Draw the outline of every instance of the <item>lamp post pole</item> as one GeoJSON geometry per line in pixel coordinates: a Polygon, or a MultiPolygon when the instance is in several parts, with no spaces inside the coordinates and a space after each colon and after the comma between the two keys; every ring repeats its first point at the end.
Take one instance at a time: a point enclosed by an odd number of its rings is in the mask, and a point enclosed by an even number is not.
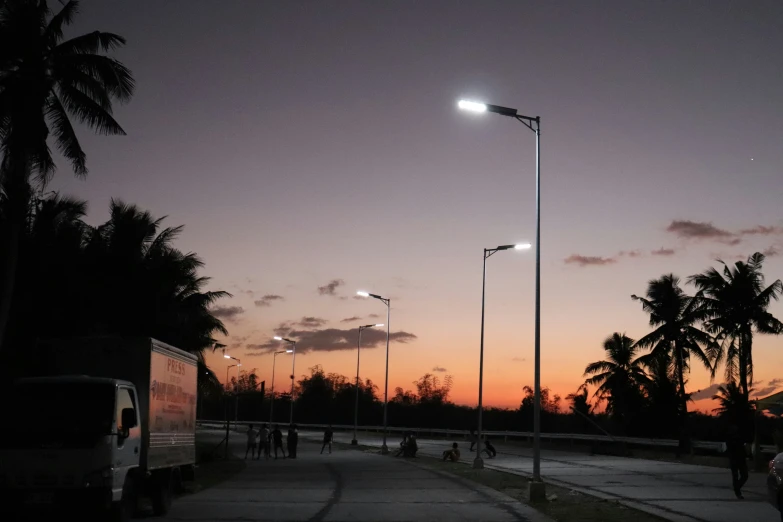
{"type": "Polygon", "coordinates": [[[383,326],[383,324],[376,324],[372,325],[359,326],[357,345],[357,360],[356,381],[355,400],[354,423],[353,438],[350,445],[358,445],[357,435],[358,423],[359,393],[359,380],[360,358],[360,351],[362,332],[364,329],[374,327],[383,326]]]}
{"type": "Polygon", "coordinates": [[[536,208],[536,235],[535,239],[536,261],[535,286],[535,317],[534,350],[534,429],[533,456],[533,479],[531,486],[530,495],[539,498],[545,496],[545,488],[540,475],[540,406],[541,394],[540,371],[540,293],[541,211],[541,156],[540,152],[541,120],[540,116],[532,117],[519,115],[517,109],[476,102],[462,100],[457,104],[460,109],[481,113],[490,112],[514,118],[535,133],[536,139],[536,188],[535,192],[536,208]]]}
{"type": "Polygon", "coordinates": [[[274,339],[280,341],[284,341],[290,344],[292,348],[284,351],[287,353],[292,353],[292,365],[291,382],[290,413],[289,424],[293,424],[294,393],[295,369],[296,341],[285,338],[279,336],[275,336],[274,339]]]}
{"type": "MultiPolygon", "coordinates": [[[[237,380],[235,383],[234,391],[235,393],[235,423],[238,423],[238,388],[240,376],[241,359],[233,357],[225,353],[225,349],[224,348],[223,353],[224,358],[234,360],[238,363],[234,366],[237,366],[237,380]]],[[[227,373],[227,380],[228,378],[228,371],[227,373]]]]}
{"type": "Polygon", "coordinates": [[[493,249],[484,249],[483,254],[482,291],[481,306],[481,323],[480,346],[479,380],[478,401],[477,447],[477,453],[473,463],[473,469],[483,469],[484,465],[483,460],[481,457],[482,447],[481,449],[483,426],[482,420],[483,414],[483,383],[484,349],[485,313],[486,264],[488,258],[497,252],[502,250],[515,249],[519,250],[524,249],[528,249],[532,246],[528,243],[514,245],[505,245],[499,246],[493,249]]]}
{"type": "Polygon", "coordinates": [[[283,353],[291,353],[293,350],[283,350],[279,351],[273,353],[273,366],[271,386],[270,397],[270,412],[269,419],[270,425],[273,421],[273,415],[274,397],[275,399],[274,392],[274,383],[276,360],[276,355],[283,353]]]}
{"type": "Polygon", "coordinates": [[[390,320],[390,298],[385,298],[379,295],[370,293],[363,291],[358,291],[357,294],[364,297],[371,297],[382,301],[387,307],[387,320],[386,324],[387,328],[386,343],[386,362],[385,375],[384,398],[383,423],[383,440],[381,448],[381,454],[388,454],[389,452],[387,444],[387,428],[388,424],[387,420],[388,400],[388,385],[389,363],[390,320]]]}
{"type": "Polygon", "coordinates": [[[294,341],[292,344],[292,363],[291,386],[290,416],[289,423],[291,426],[293,423],[294,397],[295,371],[295,362],[296,348],[296,344],[294,341]]]}
{"type": "Polygon", "coordinates": [[[231,364],[233,365],[228,365],[226,369],[227,371],[226,386],[226,390],[228,390],[230,389],[229,376],[229,372],[230,368],[236,366],[236,365],[231,364]]]}
{"type": "Polygon", "coordinates": [[[273,422],[273,418],[274,396],[274,378],[275,374],[276,358],[277,354],[282,352],[273,352],[273,366],[271,383],[270,394],[270,410],[269,419],[270,427],[273,422]]]}

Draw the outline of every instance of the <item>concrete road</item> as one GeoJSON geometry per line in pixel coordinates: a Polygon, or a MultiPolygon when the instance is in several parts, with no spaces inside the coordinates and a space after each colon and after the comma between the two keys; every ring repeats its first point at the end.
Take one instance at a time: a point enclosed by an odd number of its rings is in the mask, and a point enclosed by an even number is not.
{"type": "MultiPolygon", "coordinates": [[[[595,455],[587,455],[564,451],[544,450],[542,454],[541,471],[543,480],[601,498],[617,500],[631,507],[652,513],[674,522],[780,522],[780,516],[775,508],[767,503],[765,480],[766,474],[752,473],[743,491],[746,500],[736,500],[732,489],[729,469],[640,459],[595,455]]],[[[532,475],[532,450],[492,441],[499,453],[496,458],[484,461],[486,467],[527,476],[532,475]]],[[[439,456],[450,442],[418,439],[420,453],[430,456],[439,456]]],[[[377,434],[360,434],[359,444],[381,447],[381,437],[377,434]]],[[[454,440],[460,444],[463,460],[472,461],[476,454],[468,452],[469,444],[462,440],[454,440]]],[[[336,441],[349,443],[352,434],[339,432],[335,434],[336,441]]],[[[390,449],[395,450],[400,445],[397,435],[388,441],[390,449]]],[[[322,435],[314,433],[303,436],[317,438],[322,435]]]]}
{"type": "MultiPolygon", "coordinates": [[[[421,521],[447,520],[452,521],[486,521],[553,522],[531,508],[495,491],[447,474],[424,469],[415,463],[354,449],[335,450],[332,454],[319,454],[320,447],[317,443],[303,440],[296,459],[247,461],[247,467],[232,479],[195,494],[177,499],[165,521],[421,521]]],[[[238,444],[232,446],[236,454],[240,448],[241,438],[237,435],[238,444]]]]}

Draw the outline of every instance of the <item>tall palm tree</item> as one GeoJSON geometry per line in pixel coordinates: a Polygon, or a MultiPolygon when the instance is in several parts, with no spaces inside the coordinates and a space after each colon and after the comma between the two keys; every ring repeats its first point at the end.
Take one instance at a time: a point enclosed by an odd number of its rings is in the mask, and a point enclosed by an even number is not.
{"type": "Polygon", "coordinates": [[[712,411],[720,416],[727,419],[741,427],[745,426],[752,418],[753,406],[754,402],[749,400],[747,395],[733,380],[727,383],[719,386],[717,392],[711,399],[718,401],[719,406],[712,411]]]}
{"type": "Polygon", "coordinates": [[[104,54],[125,44],[124,38],[114,34],[96,31],[64,41],[63,29],[72,22],[78,11],[78,2],[74,0],[68,2],[56,13],[49,9],[46,0],[5,0],[0,5],[0,154],[0,188],[4,228],[2,270],[0,282],[0,347],[1,351],[11,308],[19,256],[19,242],[34,184],[44,187],[53,174],[56,167],[48,144],[51,137],[64,158],[68,160],[77,176],[87,175],[86,156],[77,138],[71,118],[102,134],[125,134],[112,115],[113,101],[126,102],[133,94],[134,82],[130,71],[118,61],[104,54]]]}
{"type": "Polygon", "coordinates": [[[223,323],[210,311],[216,301],[231,295],[222,291],[202,291],[210,279],[197,274],[203,263],[195,253],[182,253],[171,245],[183,227],[160,228],[163,218],[157,220],[149,213],[115,199],[111,203],[109,221],[94,230],[86,248],[87,264],[92,273],[95,286],[91,291],[100,298],[93,301],[94,307],[92,311],[96,329],[113,333],[152,336],[196,354],[216,345],[212,335],[217,333],[228,334],[223,323]],[[116,302],[116,308],[106,310],[104,302],[116,302]]]}
{"type": "Polygon", "coordinates": [[[637,356],[636,342],[624,334],[615,332],[604,341],[603,346],[607,359],[590,363],[585,369],[584,376],[589,376],[584,384],[597,387],[593,397],[607,401],[607,412],[617,416],[627,422],[629,416],[633,409],[638,406],[642,399],[641,389],[648,379],[637,356]]]}
{"type": "Polygon", "coordinates": [[[671,360],[674,366],[674,374],[677,380],[681,411],[683,415],[687,414],[687,395],[685,387],[685,376],[690,370],[690,360],[692,356],[699,360],[706,368],[711,369],[711,361],[705,351],[714,346],[714,339],[696,326],[705,318],[703,310],[700,306],[701,294],[692,297],[685,294],[679,284],[679,278],[670,273],[648,283],[646,298],[632,295],[632,299],[641,302],[643,310],[650,315],[649,324],[656,329],[637,341],[637,347],[651,350],[648,357],[652,359],[671,360]]]}
{"type": "Polygon", "coordinates": [[[589,416],[593,407],[589,402],[587,385],[581,384],[576,391],[567,395],[566,398],[571,404],[572,410],[585,417],[589,416]]]}
{"type": "Polygon", "coordinates": [[[716,336],[720,342],[713,354],[714,361],[713,374],[721,362],[725,361],[725,378],[727,382],[739,381],[739,390],[747,396],[753,383],[752,345],[754,332],[766,334],[783,334],[783,323],[767,311],[772,300],[777,300],[783,291],[783,283],[778,279],[766,287],[762,267],[765,257],[762,253],[755,253],[745,262],[737,261],[732,269],[721,261],[723,268],[721,273],[713,267],[701,274],[693,275],[689,279],[703,295],[702,304],[706,316],[705,329],[716,336]]]}
{"type": "MultiPolygon", "coordinates": [[[[680,415],[681,403],[678,391],[679,387],[676,368],[669,353],[661,353],[657,356],[644,355],[640,359],[649,377],[648,381],[644,386],[647,403],[648,431],[652,431],[668,438],[673,435],[672,429],[678,425],[680,415]]],[[[687,400],[690,400],[690,394],[687,394],[687,400]]]]}

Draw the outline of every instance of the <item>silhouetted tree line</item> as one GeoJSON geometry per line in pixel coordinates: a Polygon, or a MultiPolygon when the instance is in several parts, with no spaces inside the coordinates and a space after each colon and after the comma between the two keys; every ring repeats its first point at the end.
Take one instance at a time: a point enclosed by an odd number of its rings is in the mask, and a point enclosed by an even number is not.
{"type": "Polygon", "coordinates": [[[16,289],[6,334],[4,368],[13,375],[21,374],[40,339],[63,339],[93,335],[111,335],[153,337],[199,356],[199,385],[201,394],[218,396],[222,386],[203,362],[203,352],[215,344],[214,333],[227,333],[221,321],[212,315],[211,306],[228,293],[203,290],[209,279],[198,274],[203,264],[196,254],[180,252],[171,244],[183,227],[163,228],[162,221],[132,205],[112,200],[109,220],[99,226],[90,226],[83,221],[86,208],[85,202],[53,195],[32,199],[19,242],[19,266],[16,272],[16,289]]]}
{"type": "MultiPolygon", "coordinates": [[[[442,383],[437,376],[426,374],[415,382],[413,391],[397,387],[389,398],[388,413],[389,425],[396,427],[469,430],[476,427],[477,411],[475,407],[454,404],[448,399],[453,381],[447,376],[442,383]]],[[[310,368],[310,373],[301,377],[295,386],[294,421],[300,424],[322,424],[353,425],[356,388],[355,380],[336,373],[326,373],[320,365],[310,368]]],[[[609,434],[620,435],[629,425],[608,411],[596,413],[590,403],[587,388],[583,386],[575,393],[568,395],[565,401],[545,387],[541,394],[542,431],[552,433],[609,434]]],[[[261,395],[258,378],[253,371],[241,373],[239,382],[232,378],[226,396],[206,400],[199,418],[212,420],[235,419],[237,406],[239,421],[269,421],[271,392],[261,395]],[[238,390],[238,399],[233,393],[238,390]]],[[[526,385],[519,409],[499,408],[485,408],[483,416],[485,431],[533,431],[534,392],[526,385]]],[[[381,426],[383,419],[383,394],[372,381],[360,379],[358,419],[360,426],[381,426]]],[[[657,425],[661,417],[656,417],[657,407],[648,402],[632,427],[629,435],[670,439],[676,432],[671,427],[657,425]]],[[[722,418],[693,412],[691,422],[693,437],[700,440],[722,440],[722,418]]],[[[287,424],[290,417],[290,392],[275,393],[274,423],[287,424]]],[[[765,439],[771,440],[773,425],[771,421],[762,425],[765,439]]]]}

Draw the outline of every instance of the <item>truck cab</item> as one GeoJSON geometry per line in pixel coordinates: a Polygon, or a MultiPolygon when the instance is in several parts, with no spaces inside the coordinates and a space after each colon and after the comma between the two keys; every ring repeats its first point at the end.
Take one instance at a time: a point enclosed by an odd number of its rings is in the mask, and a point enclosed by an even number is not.
{"type": "Polygon", "coordinates": [[[99,510],[118,510],[121,506],[126,478],[138,468],[142,444],[137,391],[131,382],[116,379],[81,376],[59,376],[21,379],[12,386],[9,421],[3,431],[0,447],[0,483],[5,506],[13,505],[22,513],[37,509],[92,506],[99,510]]]}

